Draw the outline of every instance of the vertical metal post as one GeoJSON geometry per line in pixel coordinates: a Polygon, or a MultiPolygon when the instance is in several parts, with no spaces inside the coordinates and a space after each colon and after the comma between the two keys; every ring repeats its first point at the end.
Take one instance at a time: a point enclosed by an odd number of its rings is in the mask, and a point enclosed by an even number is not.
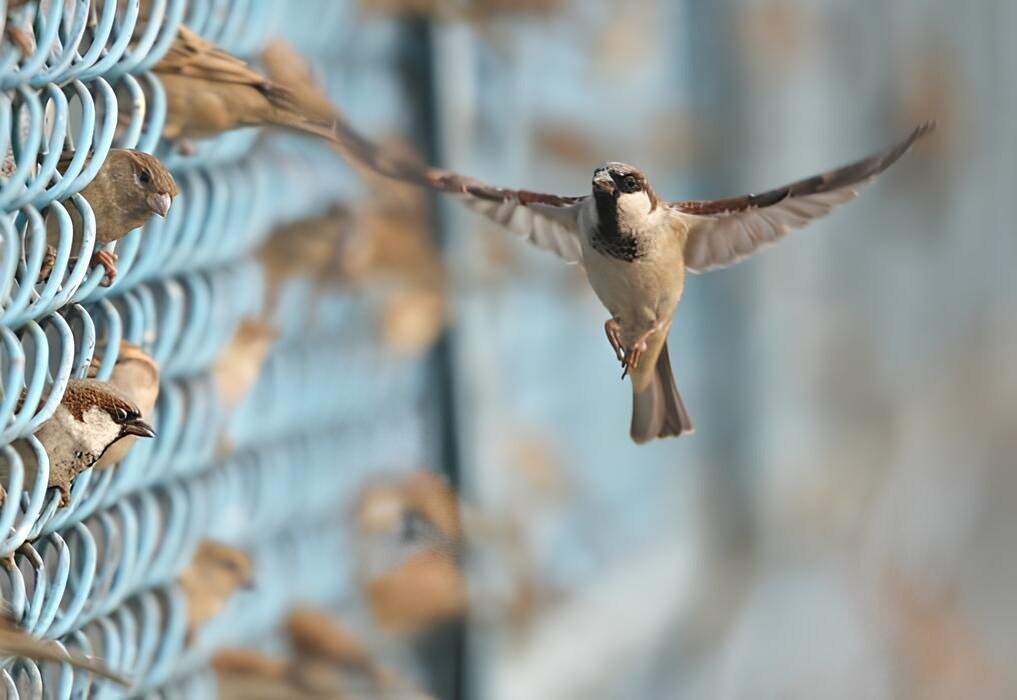
{"type": "MultiPolygon", "coordinates": [[[[422,17],[403,20],[399,68],[411,118],[409,127],[417,145],[428,163],[439,164],[441,151],[440,133],[433,64],[433,38],[431,23],[422,17]]],[[[429,376],[426,412],[431,418],[429,433],[437,436],[429,451],[436,467],[443,471],[458,493],[460,485],[460,456],[456,425],[456,393],[453,349],[450,335],[446,330],[436,344],[429,359],[429,376]]],[[[438,697],[451,700],[464,698],[465,659],[467,646],[465,623],[456,623],[436,631],[420,641],[419,652],[431,671],[431,688],[438,697]]],[[[448,242],[447,229],[435,196],[431,195],[431,217],[430,226],[441,248],[448,242]]]]}
{"type": "MultiPolygon", "coordinates": [[[[701,348],[708,348],[709,361],[702,364],[703,385],[710,387],[701,422],[713,427],[696,438],[705,442],[706,469],[703,478],[708,517],[707,529],[710,551],[726,552],[723,558],[734,557],[751,549],[753,526],[751,487],[753,412],[757,406],[751,362],[752,334],[751,325],[754,282],[751,268],[740,268],[736,274],[698,276],[688,291],[708,313],[697,313],[696,339],[701,348]]],[[[703,116],[714,126],[710,134],[725,141],[728,152],[738,152],[746,139],[745,118],[750,112],[742,93],[730,35],[736,26],[734,15],[739,9],[737,0],[720,0],[708,3],[688,2],[687,19],[696,30],[690,33],[685,53],[677,58],[694,69],[693,96],[703,116]]],[[[733,157],[719,163],[713,159],[694,164],[705,197],[716,197],[740,186],[733,157]]],[[[718,153],[720,147],[706,147],[703,152],[718,153]]]]}

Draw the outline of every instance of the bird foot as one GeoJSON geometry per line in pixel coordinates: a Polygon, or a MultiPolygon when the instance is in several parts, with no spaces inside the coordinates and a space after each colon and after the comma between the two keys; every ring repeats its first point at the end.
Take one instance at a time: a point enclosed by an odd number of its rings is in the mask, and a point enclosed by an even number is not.
{"type": "Polygon", "coordinates": [[[615,351],[617,359],[624,364],[625,354],[620,335],[621,329],[619,322],[614,318],[610,318],[604,325],[606,335],[613,350],[615,351]]]}
{"type": "Polygon", "coordinates": [[[111,286],[116,279],[117,275],[116,263],[118,258],[116,254],[108,251],[99,251],[93,254],[91,261],[92,265],[101,265],[105,270],[105,275],[99,286],[107,287],[111,286]]]}
{"type": "Polygon", "coordinates": [[[56,262],[56,250],[52,245],[48,245],[42,261],[37,279],[37,282],[44,283],[48,281],[56,262]]]}
{"type": "Polygon", "coordinates": [[[622,379],[632,372],[636,370],[643,355],[647,351],[648,346],[644,335],[642,340],[638,340],[626,349],[622,362],[623,370],[622,379]]]}
{"type": "Polygon", "coordinates": [[[659,330],[659,326],[655,326],[650,329],[638,337],[631,345],[624,349],[624,356],[622,360],[623,371],[622,380],[629,374],[637,369],[642,358],[648,348],[648,338],[659,330]]]}

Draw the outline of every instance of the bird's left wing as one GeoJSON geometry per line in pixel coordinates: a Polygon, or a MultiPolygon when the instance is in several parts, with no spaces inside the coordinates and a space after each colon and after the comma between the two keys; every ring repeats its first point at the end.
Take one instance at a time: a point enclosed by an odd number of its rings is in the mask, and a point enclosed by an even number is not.
{"type": "Polygon", "coordinates": [[[334,143],[344,156],[384,176],[425,186],[454,195],[467,206],[539,247],[552,252],[569,263],[582,263],[582,254],[578,218],[580,208],[586,197],[558,195],[496,187],[451,171],[427,166],[401,154],[386,152],[354,131],[338,114],[334,126],[334,143]]]}
{"type": "Polygon", "coordinates": [[[790,230],[803,227],[812,220],[826,215],[837,205],[853,199],[861,189],[906,153],[915,142],[933,129],[935,124],[928,122],[916,127],[907,138],[885,150],[851,164],[765,192],[723,199],[676,202],[670,205],[686,226],[688,232],[684,251],[686,268],[695,272],[703,272],[733,264],[784,237],[790,230]]]}

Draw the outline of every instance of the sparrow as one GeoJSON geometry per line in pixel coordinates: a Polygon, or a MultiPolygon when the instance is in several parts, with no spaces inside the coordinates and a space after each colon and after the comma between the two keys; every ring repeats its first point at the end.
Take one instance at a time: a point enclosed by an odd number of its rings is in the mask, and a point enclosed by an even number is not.
{"type": "Polygon", "coordinates": [[[211,376],[227,413],[231,414],[242,402],[255,386],[261,374],[262,368],[270,353],[272,346],[279,336],[279,332],[270,324],[255,318],[244,318],[237,327],[233,337],[220,354],[211,370],[211,376]]]}
{"type": "Polygon", "coordinates": [[[336,250],[344,248],[349,217],[341,209],[334,209],[322,215],[295,221],[276,228],[257,252],[256,256],[266,279],[266,294],[267,306],[274,308],[285,285],[292,279],[309,280],[317,284],[322,283],[339,256],[336,250]]]}
{"type": "Polygon", "coordinates": [[[0,615],[0,658],[19,657],[41,662],[51,662],[69,665],[73,668],[88,672],[126,687],[131,685],[130,681],[123,676],[113,672],[101,661],[68,651],[54,641],[37,638],[19,627],[11,618],[9,612],[5,610],[0,615]]]}
{"type": "MultiPolygon", "coordinates": [[[[147,223],[155,213],[164,218],[168,213],[173,199],[179,192],[172,175],[157,158],[149,154],[129,149],[111,149],[95,177],[80,193],[88,202],[94,214],[96,231],[96,247],[118,240],[147,223]]],[[[55,217],[51,216],[47,218],[47,240],[49,245],[46,260],[40,273],[40,279],[47,278],[55,261],[56,248],[59,243],[59,226],[55,217]]],[[[110,286],[116,278],[116,254],[100,250],[93,253],[92,264],[101,264],[107,271],[101,286],[110,286]]],[[[69,204],[66,208],[70,216],[75,234],[74,246],[79,246],[83,223],[77,207],[69,204]]],[[[64,154],[57,168],[65,172],[74,153],[64,154]]]]}
{"type": "Polygon", "coordinates": [[[290,612],[285,624],[292,648],[296,653],[288,674],[293,683],[305,689],[323,691],[341,689],[349,697],[378,697],[421,698],[427,697],[394,670],[386,667],[376,661],[368,651],[352,633],[323,611],[309,608],[296,608],[290,612]]]}
{"type": "Polygon", "coordinates": [[[245,63],[197,34],[182,24],[175,39],[166,55],[153,68],[166,90],[167,113],[163,136],[170,140],[208,138],[236,128],[272,125],[288,128],[329,139],[333,137],[330,123],[301,112],[295,104],[291,92],[285,87],[263,76],[245,63]]]}
{"type": "Polygon", "coordinates": [[[0,16],[0,25],[3,29],[3,36],[15,47],[19,50],[22,58],[26,58],[32,55],[36,49],[36,43],[34,34],[31,28],[31,22],[25,22],[23,27],[13,23],[10,16],[11,13],[27,4],[27,0],[8,0],[7,5],[6,16],[0,16]]]}
{"type": "MultiPolygon", "coordinates": [[[[140,411],[143,420],[151,424],[154,410],[159,392],[159,367],[154,359],[137,345],[128,341],[121,341],[116,361],[108,382],[133,401],[140,411]]],[[[128,436],[112,445],[93,467],[97,470],[111,467],[123,461],[137,440],[137,436],[128,436]]],[[[96,351],[86,374],[87,378],[95,378],[98,373],[103,353],[101,345],[96,351]]]]}
{"type": "Polygon", "coordinates": [[[364,490],[355,509],[355,533],[361,583],[374,617],[381,627],[396,632],[414,632],[439,622],[460,617],[466,609],[466,587],[460,561],[462,538],[458,501],[445,482],[434,473],[425,470],[400,483],[375,485],[364,490]]]}
{"type": "MultiPolygon", "coordinates": [[[[63,396],[52,417],[41,425],[35,434],[45,450],[49,461],[49,486],[57,488],[61,495],[61,508],[69,503],[71,484],[77,475],[95,465],[110,447],[119,441],[131,436],[151,438],[155,436],[153,429],[143,420],[140,409],[124,394],[110,383],[91,379],[70,379],[63,396]]],[[[34,453],[24,441],[16,441],[14,445],[26,469],[26,483],[34,480],[37,469],[34,453]]],[[[6,482],[10,465],[0,457],[0,478],[6,482]]]]}
{"type": "Polygon", "coordinates": [[[180,576],[178,581],[187,601],[187,640],[192,641],[200,629],[223,611],[234,594],[242,589],[251,589],[254,584],[254,567],[250,556],[242,550],[217,542],[206,540],[201,542],[192,560],[180,576]]]}
{"type": "Polygon", "coordinates": [[[335,120],[335,145],[345,157],[388,177],[453,194],[466,205],[523,238],[571,263],[583,266],[591,287],[611,315],[604,325],[607,338],[632,386],[633,403],[630,436],[636,443],[693,433],[693,425],[674,380],[667,348],[667,335],[685,284],[686,271],[697,273],[725,267],[748,257],[849,200],[934,128],[932,121],[920,125],[898,144],[849,165],[763,192],[714,200],[665,201],[657,194],[643,171],[621,162],[608,162],[594,170],[589,195],[568,196],[496,187],[452,171],[430,167],[383,150],[360,135],[343,119],[335,120]]]}

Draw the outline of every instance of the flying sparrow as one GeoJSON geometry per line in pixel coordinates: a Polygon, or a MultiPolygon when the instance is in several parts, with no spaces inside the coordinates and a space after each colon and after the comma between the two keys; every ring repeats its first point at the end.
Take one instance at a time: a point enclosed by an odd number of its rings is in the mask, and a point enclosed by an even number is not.
{"type": "MultiPolygon", "coordinates": [[[[134,402],[140,411],[143,420],[151,424],[153,420],[153,414],[159,391],[159,367],[155,360],[138,346],[128,341],[121,341],[115,365],[108,381],[134,402]]],[[[138,438],[132,435],[114,443],[98,461],[95,465],[94,469],[103,469],[111,467],[123,461],[138,438]]],[[[103,353],[100,346],[94,354],[92,362],[87,372],[87,377],[96,378],[103,353]]]]}
{"type": "Polygon", "coordinates": [[[738,262],[856,196],[859,190],[906,153],[915,142],[933,129],[933,122],[917,126],[907,138],[885,150],[851,164],[765,192],[715,200],[666,202],[659,197],[641,170],[613,161],[594,170],[591,195],[565,196],[495,187],[451,171],[423,166],[410,159],[384,151],[355,132],[343,119],[335,120],[336,145],[345,156],[384,175],[454,194],[471,208],[540,247],[557,254],[567,262],[584,266],[591,286],[612,317],[604,324],[608,339],[632,384],[633,406],[630,434],[635,443],[693,432],[693,426],[674,382],[666,343],[671,322],[684,287],[686,271],[705,272],[738,262]]]}
{"type": "MultiPolygon", "coordinates": [[[[127,396],[109,383],[91,379],[70,379],[60,403],[52,417],[43,424],[35,434],[45,450],[49,461],[49,486],[58,488],[61,494],[61,507],[69,503],[71,484],[77,475],[94,466],[112,445],[130,436],[154,437],[154,431],[143,419],[140,410],[127,396]]],[[[37,466],[34,454],[23,440],[13,443],[25,466],[27,483],[35,478],[37,466]]],[[[7,482],[10,465],[0,457],[0,479],[7,482]]]]}
{"type": "Polygon", "coordinates": [[[192,561],[179,577],[179,584],[187,600],[187,638],[192,641],[200,629],[223,611],[234,594],[239,590],[252,588],[254,583],[254,567],[250,556],[242,550],[217,542],[206,540],[201,543],[192,561]]]}
{"type": "Polygon", "coordinates": [[[232,129],[251,126],[275,125],[332,139],[331,123],[301,112],[296,106],[288,89],[258,73],[244,62],[203,38],[182,24],[168,54],[153,68],[165,88],[167,100],[167,114],[163,136],[171,140],[211,137],[232,129]]]}
{"type": "MultiPolygon", "coordinates": [[[[154,213],[165,218],[178,189],[172,175],[159,160],[150,154],[128,149],[111,149],[95,177],[81,192],[94,212],[96,231],[96,247],[118,240],[147,223],[154,213]]],[[[49,249],[40,277],[46,279],[55,260],[56,248],[59,242],[59,226],[55,217],[51,216],[47,218],[47,238],[49,249]]],[[[102,286],[110,286],[116,278],[116,254],[101,250],[94,253],[92,263],[102,265],[106,271],[102,286]]],[[[70,216],[75,234],[75,246],[79,245],[83,222],[77,207],[71,205],[66,207],[70,216]]],[[[58,167],[63,172],[73,156],[72,152],[63,156],[58,167]]]]}
{"type": "Polygon", "coordinates": [[[0,613],[0,658],[13,657],[27,658],[39,662],[51,662],[70,665],[75,668],[115,682],[125,687],[130,686],[130,681],[122,676],[113,672],[100,661],[67,651],[54,641],[34,637],[16,625],[6,610],[0,613]]]}

